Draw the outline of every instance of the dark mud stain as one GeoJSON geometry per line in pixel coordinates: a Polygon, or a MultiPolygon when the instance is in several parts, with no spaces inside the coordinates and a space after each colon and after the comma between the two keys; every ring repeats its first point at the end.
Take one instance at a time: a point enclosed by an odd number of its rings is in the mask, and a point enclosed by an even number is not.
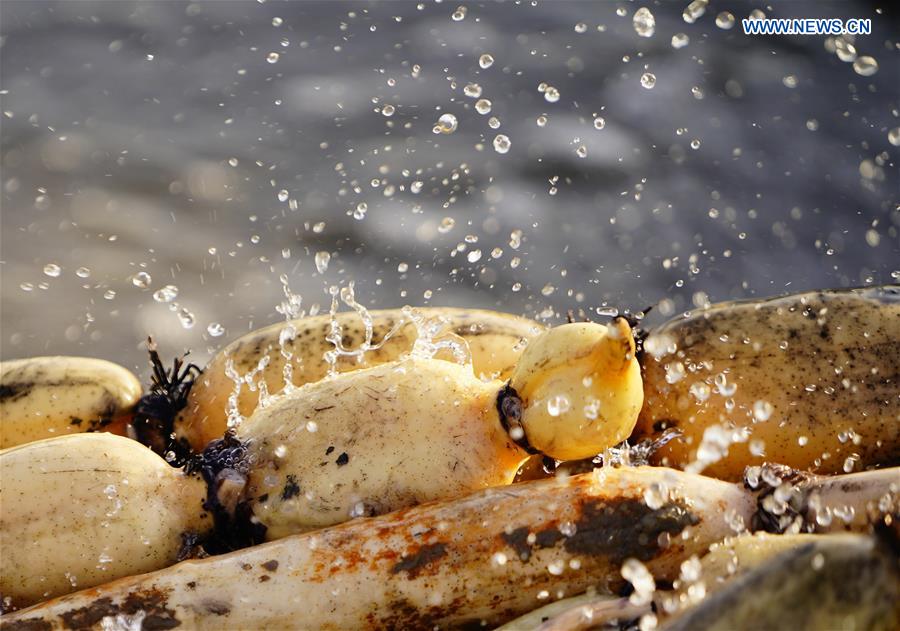
{"type": "Polygon", "coordinates": [[[230,605],[224,602],[211,600],[204,602],[203,606],[206,611],[214,615],[221,616],[229,614],[231,610],[230,605]]]}
{"type": "Polygon", "coordinates": [[[49,631],[53,628],[50,623],[40,619],[21,620],[8,623],[2,623],[2,619],[0,619],[3,631],[49,631]]]}
{"type": "Polygon", "coordinates": [[[631,557],[644,561],[654,558],[661,550],[658,541],[660,533],[674,535],[683,531],[686,527],[696,525],[700,520],[684,505],[679,502],[672,502],[653,510],[640,499],[623,499],[615,501],[588,500],[582,507],[580,519],[576,523],[576,533],[564,540],[564,548],[572,554],[603,555],[617,563],[631,557]]]}
{"type": "Polygon", "coordinates": [[[406,571],[409,579],[415,579],[424,569],[435,561],[443,557],[447,554],[446,549],[446,544],[442,543],[423,545],[417,552],[402,559],[391,568],[391,573],[395,574],[406,571]]]}
{"type": "Polygon", "coordinates": [[[278,561],[273,559],[266,562],[262,564],[262,567],[268,571],[272,572],[276,571],[279,565],[278,561]]]}
{"type": "Polygon", "coordinates": [[[342,452],[336,460],[336,464],[339,466],[343,466],[349,463],[349,456],[346,452],[342,452]]]}
{"type": "Polygon", "coordinates": [[[296,496],[300,493],[300,488],[294,475],[288,474],[286,477],[286,483],[283,488],[281,495],[281,500],[286,501],[296,496]]]}
{"type": "Polygon", "coordinates": [[[460,610],[465,606],[462,598],[457,598],[443,606],[430,607],[424,609],[403,598],[398,598],[387,605],[387,615],[383,612],[371,612],[366,619],[368,629],[377,629],[392,630],[397,629],[430,631],[437,628],[443,628],[442,621],[453,616],[456,620],[450,628],[460,631],[465,630],[482,630],[486,628],[479,621],[467,622],[458,620],[460,610]]]}
{"type": "Polygon", "coordinates": [[[132,616],[139,612],[144,612],[145,616],[142,621],[142,631],[159,631],[175,628],[181,625],[181,621],[176,618],[173,610],[166,608],[166,593],[157,589],[150,589],[129,594],[121,604],[113,603],[110,598],[101,598],[86,607],[77,609],[60,614],[65,628],[73,630],[87,629],[99,624],[103,618],[123,614],[132,616]]]}
{"type": "Polygon", "coordinates": [[[535,539],[535,545],[540,548],[544,548],[553,547],[557,542],[565,537],[556,527],[538,532],[535,539]]]}
{"type": "Polygon", "coordinates": [[[531,552],[531,546],[527,540],[529,532],[528,527],[520,527],[509,533],[501,533],[501,539],[514,550],[522,561],[526,561],[530,558],[531,552]]]}
{"type": "Polygon", "coordinates": [[[514,550],[522,561],[528,561],[534,550],[553,547],[562,540],[564,550],[572,554],[592,556],[604,556],[615,562],[620,562],[632,556],[644,561],[654,558],[660,551],[658,538],[661,533],[678,534],[688,526],[698,524],[700,520],[682,504],[674,502],[657,509],[651,509],[643,501],[636,499],[623,499],[615,501],[590,500],[581,505],[580,518],[576,523],[576,532],[571,536],[565,536],[555,526],[535,533],[531,544],[528,528],[524,527],[500,535],[501,539],[514,550]]]}
{"type": "Polygon", "coordinates": [[[15,401],[28,396],[33,388],[34,384],[35,383],[13,382],[0,385],[0,402],[6,403],[15,401]]]}

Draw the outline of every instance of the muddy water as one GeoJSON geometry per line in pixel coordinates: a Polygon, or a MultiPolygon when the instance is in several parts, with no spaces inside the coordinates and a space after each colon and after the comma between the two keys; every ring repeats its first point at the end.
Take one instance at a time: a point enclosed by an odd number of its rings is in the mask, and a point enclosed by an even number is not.
{"type": "Polygon", "coordinates": [[[637,4],[560,2],[469,4],[462,20],[451,19],[458,3],[337,3],[5,2],[0,5],[2,117],[2,357],[49,353],[98,355],[144,370],[141,340],[153,332],[167,354],[191,348],[200,362],[230,337],[283,318],[274,309],[283,298],[279,274],[287,274],[305,309],[328,304],[327,286],[355,280],[357,298],[370,308],[422,303],[492,307],[555,320],[569,308],[611,306],[642,308],[664,299],[663,312],[715,300],[823,286],[887,282],[900,267],[897,150],[887,139],[896,118],[898,59],[883,43],[897,37],[896,18],[861,3],[791,2],[772,17],[871,17],[876,34],[856,41],[857,52],[878,58],[879,72],[866,78],[825,48],[821,37],[748,37],[716,26],[716,13],[729,9],[738,20],[762,4],[720,3],[691,25],[682,20],[680,4],[648,5],[656,19],[653,38],[638,37],[631,20],[637,4]],[[457,118],[453,133],[431,133],[444,113],[457,118]],[[496,152],[498,133],[510,139],[508,153],[496,152]],[[691,42],[676,50],[671,36],[684,32],[691,42]],[[473,82],[490,103],[476,109],[473,82]],[[487,69],[478,64],[484,53],[495,59],[487,69]]]}

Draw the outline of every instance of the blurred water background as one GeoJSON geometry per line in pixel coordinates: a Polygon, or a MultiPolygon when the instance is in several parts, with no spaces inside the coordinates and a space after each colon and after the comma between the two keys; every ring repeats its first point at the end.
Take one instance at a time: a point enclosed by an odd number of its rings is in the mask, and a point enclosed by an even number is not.
{"type": "Polygon", "coordinates": [[[570,309],[655,308],[661,316],[714,301],[811,288],[897,282],[900,272],[898,149],[888,138],[900,122],[900,33],[896,3],[796,1],[771,4],[713,1],[692,24],[682,18],[687,2],[201,2],[25,1],[0,2],[0,106],[2,117],[1,357],[82,353],[112,359],[147,374],[143,341],[151,332],[168,355],[191,348],[196,362],[243,332],[281,319],[282,274],[308,310],[329,307],[328,287],[355,282],[357,298],[367,306],[449,305],[489,307],[557,321],[570,309]],[[747,37],[739,22],[756,8],[770,17],[871,17],[874,34],[836,43],[823,37],[747,37]],[[656,17],[653,37],[639,37],[632,16],[643,5],[656,17]],[[444,113],[457,117],[453,134],[432,133],[444,113]],[[508,153],[494,150],[497,133],[509,137],[508,153]],[[490,103],[490,113],[475,109],[477,89],[490,103]],[[877,73],[858,62],[863,55],[877,60],[877,73]],[[656,76],[652,90],[641,84],[645,73],[656,76]],[[673,46],[673,36],[684,33],[688,45],[673,46]]]}

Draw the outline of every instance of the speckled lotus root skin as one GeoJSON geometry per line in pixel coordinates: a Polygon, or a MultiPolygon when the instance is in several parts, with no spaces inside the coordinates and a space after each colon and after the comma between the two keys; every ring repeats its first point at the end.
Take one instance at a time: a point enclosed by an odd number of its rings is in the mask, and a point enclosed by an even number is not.
{"type": "Polygon", "coordinates": [[[0,451],[0,548],[3,552],[0,588],[5,608],[17,608],[120,578],[164,568],[179,560],[186,538],[201,535],[210,530],[213,522],[202,506],[207,492],[204,482],[173,467],[147,447],[130,439],[103,432],[75,434],[37,441],[0,451]]]}
{"type": "Polygon", "coordinates": [[[180,564],[166,570],[121,580],[0,618],[2,631],[21,631],[27,628],[68,629],[73,622],[144,613],[154,621],[172,627],[204,629],[239,628],[375,629],[454,627],[483,620],[489,625],[500,624],[534,608],[544,591],[578,594],[591,585],[604,584],[615,590],[625,584],[618,571],[625,558],[638,557],[658,576],[675,578],[682,558],[700,553],[731,530],[722,507],[729,506],[748,519],[755,507],[751,497],[738,485],[667,470],[623,468],[486,490],[450,502],[429,504],[283,539],[230,554],[180,564]],[[650,483],[668,482],[673,494],[658,508],[648,507],[643,496],[650,483]],[[678,536],[689,527],[691,536],[685,540],[678,536]]]}
{"type": "Polygon", "coordinates": [[[137,378],[127,369],[106,360],[82,357],[48,356],[0,362],[0,450],[29,442],[66,434],[100,431],[124,434],[126,425],[141,394],[141,386],[137,378]]]}
{"type": "MultiPolygon", "coordinates": [[[[256,378],[264,379],[269,393],[278,393],[284,386],[285,352],[289,353],[293,384],[297,386],[321,380],[328,374],[329,367],[324,354],[335,349],[327,339],[333,323],[330,314],[324,314],[275,324],[249,333],[229,344],[212,359],[192,387],[187,404],[175,421],[176,434],[199,452],[212,440],[222,437],[227,428],[228,399],[234,389],[234,381],[225,372],[230,359],[237,374],[245,375],[259,366],[261,361],[268,362],[256,378]],[[280,337],[289,325],[295,335],[286,337],[282,349],[280,337]]],[[[528,319],[492,311],[454,308],[419,308],[414,311],[423,319],[443,319],[446,323],[437,331],[436,336],[456,335],[467,343],[476,376],[506,379],[530,340],[545,330],[545,326],[528,319]]],[[[362,357],[338,357],[336,368],[340,372],[362,369],[395,360],[411,350],[418,336],[416,326],[401,309],[369,311],[372,348],[362,357]],[[383,341],[390,332],[390,339],[383,341]]],[[[336,313],[334,324],[340,328],[344,348],[358,348],[366,339],[366,322],[355,312],[336,313]]],[[[244,385],[238,397],[237,412],[248,418],[257,407],[260,393],[244,385]]]]}
{"type": "Polygon", "coordinates": [[[547,330],[532,341],[520,358],[508,381],[478,379],[469,365],[415,356],[341,374],[290,391],[261,407],[238,427],[233,437],[246,447],[248,466],[236,476],[229,470],[215,473],[239,484],[241,475],[247,479],[241,500],[271,539],[339,523],[354,517],[378,515],[424,502],[453,498],[488,487],[511,484],[521,464],[534,452],[562,460],[591,457],[623,441],[632,432],[643,395],[631,328],[621,317],[608,326],[595,323],[570,323],[547,330]]]}
{"type": "Polygon", "coordinates": [[[683,468],[696,460],[705,432],[714,432],[707,445],[732,442],[723,458],[704,467],[704,474],[737,481],[747,466],[770,461],[820,473],[835,473],[900,462],[900,288],[893,286],[794,294],[765,300],[724,303],[701,309],[650,330],[643,342],[641,361],[646,396],[634,437],[646,437],[674,427],[681,435],[657,451],[653,462],[683,468]]]}
{"type": "MultiPolygon", "coordinates": [[[[410,629],[454,628],[468,624],[499,625],[531,610],[551,594],[576,595],[592,587],[612,593],[624,587],[621,566],[628,559],[639,560],[659,582],[676,580],[684,561],[741,530],[741,524],[766,523],[753,517],[766,508],[755,493],[744,486],[664,468],[644,467],[605,467],[590,473],[489,489],[451,501],[427,504],[369,519],[354,520],[338,526],[284,538],[274,542],[125,579],[48,602],[0,618],[2,631],[70,629],[141,616],[156,628],[219,628],[410,629]]],[[[857,517],[882,501],[897,477],[897,469],[826,478],[809,478],[804,494],[818,494],[828,505],[853,501],[857,517]]],[[[824,526],[811,514],[798,514],[798,527],[817,532],[869,529],[867,519],[835,520],[824,526]]]]}

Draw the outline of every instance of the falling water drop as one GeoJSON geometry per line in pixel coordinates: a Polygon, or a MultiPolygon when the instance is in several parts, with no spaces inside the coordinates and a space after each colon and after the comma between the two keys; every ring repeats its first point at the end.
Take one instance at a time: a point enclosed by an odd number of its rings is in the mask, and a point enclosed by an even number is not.
{"type": "Polygon", "coordinates": [[[874,75],[878,70],[878,64],[875,58],[868,56],[863,56],[856,59],[853,63],[853,69],[858,75],[866,77],[874,75]]]}
{"type": "Polygon", "coordinates": [[[635,13],[633,17],[633,26],[636,33],[641,37],[647,38],[652,37],[655,31],[655,19],[652,13],[645,7],[640,7],[635,13]]]}
{"type": "Polygon", "coordinates": [[[152,281],[152,277],[147,272],[139,272],[132,277],[132,282],[134,286],[143,289],[147,289],[151,285],[152,281]]]}
{"type": "Polygon", "coordinates": [[[498,153],[505,154],[509,151],[511,144],[510,140],[505,134],[499,134],[494,137],[493,144],[494,150],[498,153]]]}
{"type": "Polygon", "coordinates": [[[316,253],[314,258],[316,267],[319,273],[324,273],[327,271],[328,267],[331,257],[330,253],[326,251],[320,251],[316,253]]]}
{"type": "Polygon", "coordinates": [[[439,118],[432,131],[437,134],[444,134],[446,135],[451,134],[456,131],[458,125],[458,121],[455,115],[449,113],[445,113],[439,117],[439,118]]]}

